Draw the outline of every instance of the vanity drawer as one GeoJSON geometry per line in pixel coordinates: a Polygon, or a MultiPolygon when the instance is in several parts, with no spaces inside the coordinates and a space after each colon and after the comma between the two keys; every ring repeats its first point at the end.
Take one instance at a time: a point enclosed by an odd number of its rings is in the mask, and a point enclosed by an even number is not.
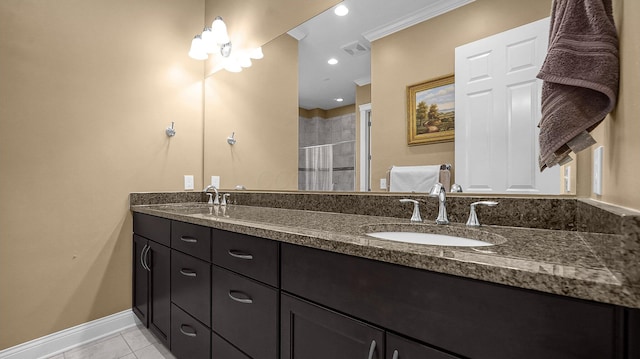
{"type": "Polygon", "coordinates": [[[616,358],[619,351],[617,339],[622,331],[619,307],[543,293],[396,265],[283,243],[281,247],[281,277],[282,290],[296,294],[309,300],[398,333],[469,358],[513,359],[566,358],[616,358]]]}
{"type": "Polygon", "coordinates": [[[164,245],[168,247],[170,246],[171,221],[167,219],[163,218],[140,213],[133,213],[133,230],[135,234],[164,245]]]}
{"type": "Polygon", "coordinates": [[[215,359],[252,359],[247,356],[225,340],[219,336],[214,332],[212,332],[212,358],[215,359]]]}
{"type": "Polygon", "coordinates": [[[172,249],[171,258],[171,301],[203,323],[210,327],[211,313],[210,291],[211,281],[211,264],[176,251],[172,249]]]}
{"type": "Polygon", "coordinates": [[[253,358],[277,358],[278,340],[278,291],[270,287],[213,265],[212,270],[212,304],[213,330],[228,341],[253,358]]]}
{"type": "Polygon", "coordinates": [[[171,247],[180,251],[191,255],[206,261],[211,261],[211,228],[177,221],[172,221],[171,230],[171,247]]]}
{"type": "Polygon", "coordinates": [[[278,288],[279,280],[278,270],[279,256],[279,247],[278,242],[237,233],[214,229],[212,233],[212,263],[268,284],[278,288]]]}
{"type": "Polygon", "coordinates": [[[178,358],[201,359],[211,359],[210,352],[211,331],[187,313],[175,305],[171,306],[172,323],[171,328],[171,352],[178,358]]]}

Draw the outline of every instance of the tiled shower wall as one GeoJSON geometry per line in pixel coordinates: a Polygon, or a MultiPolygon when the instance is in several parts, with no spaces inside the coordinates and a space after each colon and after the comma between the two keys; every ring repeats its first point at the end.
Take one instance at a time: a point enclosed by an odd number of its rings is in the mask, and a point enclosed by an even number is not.
{"type": "Polygon", "coordinates": [[[329,144],[333,145],[333,189],[336,191],[354,191],[355,187],[356,123],[356,113],[352,113],[327,119],[316,117],[311,118],[299,117],[299,166],[298,189],[304,190],[307,171],[305,161],[304,148],[310,146],[325,145],[329,144]]]}

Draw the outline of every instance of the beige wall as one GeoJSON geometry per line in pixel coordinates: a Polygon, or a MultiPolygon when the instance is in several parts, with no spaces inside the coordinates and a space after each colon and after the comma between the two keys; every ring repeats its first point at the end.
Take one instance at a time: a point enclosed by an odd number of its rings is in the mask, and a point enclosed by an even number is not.
{"type": "Polygon", "coordinates": [[[594,132],[594,137],[598,143],[592,150],[601,145],[604,147],[603,196],[592,195],[592,198],[640,210],[640,142],[638,138],[640,134],[640,71],[640,2],[633,0],[614,0],[614,17],[618,30],[620,42],[620,87],[617,107],[612,113],[594,132]]]}
{"type": "Polygon", "coordinates": [[[188,58],[187,51],[194,29],[202,29],[205,0],[96,0],[88,1],[60,0],[54,1],[2,0],[0,4],[0,211],[0,349],[5,348],[126,309],[131,308],[131,218],[128,208],[128,193],[138,191],[177,191],[183,188],[183,174],[194,174],[197,188],[202,186],[202,63],[188,58]],[[177,136],[169,140],[163,131],[172,121],[176,122],[177,136]]]}
{"type": "Polygon", "coordinates": [[[454,53],[455,47],[528,23],[549,16],[551,4],[551,0],[478,0],[473,3],[374,42],[372,46],[372,112],[373,116],[372,137],[372,183],[377,184],[380,178],[385,178],[387,169],[393,165],[410,165],[454,163],[454,142],[407,147],[406,86],[454,73],[454,53]]]}
{"type": "Polygon", "coordinates": [[[298,94],[297,41],[285,34],[263,46],[264,59],[254,62],[253,66],[239,73],[232,73],[222,70],[206,78],[205,83],[204,182],[209,184],[211,175],[221,176],[221,189],[232,189],[239,184],[251,189],[296,190],[298,185],[297,179],[298,159],[298,94]],[[230,146],[225,139],[234,131],[237,144],[230,146]]]}

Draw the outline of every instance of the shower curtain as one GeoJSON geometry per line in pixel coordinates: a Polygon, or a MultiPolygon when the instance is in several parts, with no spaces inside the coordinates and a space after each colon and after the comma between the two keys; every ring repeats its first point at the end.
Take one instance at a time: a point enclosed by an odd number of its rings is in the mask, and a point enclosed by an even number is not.
{"type": "Polygon", "coordinates": [[[305,152],[305,167],[306,171],[305,190],[320,191],[329,191],[333,190],[333,154],[332,150],[333,146],[330,144],[325,145],[313,146],[304,148],[305,152]]]}

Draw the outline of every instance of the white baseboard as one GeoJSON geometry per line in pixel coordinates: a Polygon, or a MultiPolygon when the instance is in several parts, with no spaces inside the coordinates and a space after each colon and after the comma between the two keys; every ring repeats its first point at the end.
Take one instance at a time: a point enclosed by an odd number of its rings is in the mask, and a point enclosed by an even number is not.
{"type": "Polygon", "coordinates": [[[85,323],[42,337],[18,345],[4,350],[0,351],[0,359],[22,359],[45,358],[58,354],[91,341],[113,334],[136,324],[136,317],[131,310],[127,310],[89,322],[85,323]]]}

